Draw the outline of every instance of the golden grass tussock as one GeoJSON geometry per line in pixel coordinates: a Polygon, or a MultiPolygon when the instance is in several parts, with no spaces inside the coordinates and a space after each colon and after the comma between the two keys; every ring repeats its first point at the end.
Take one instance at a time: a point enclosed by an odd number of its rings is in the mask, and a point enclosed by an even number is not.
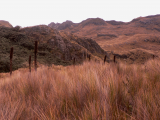
{"type": "Polygon", "coordinates": [[[60,66],[55,66],[49,67],[43,66],[38,68],[36,73],[33,71],[32,73],[21,71],[13,72],[12,77],[6,77],[0,78],[0,120],[23,120],[27,119],[50,120],[70,120],[74,119],[79,120],[156,120],[160,119],[160,64],[158,60],[151,60],[143,65],[129,65],[121,63],[117,64],[112,63],[108,64],[103,64],[92,62],[86,62],[81,65],[64,67],[60,66]]]}

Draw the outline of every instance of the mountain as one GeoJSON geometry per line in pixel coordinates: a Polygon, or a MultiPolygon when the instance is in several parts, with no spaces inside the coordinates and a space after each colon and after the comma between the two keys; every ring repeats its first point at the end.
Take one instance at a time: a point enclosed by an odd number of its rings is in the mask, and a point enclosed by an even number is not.
{"type": "Polygon", "coordinates": [[[83,36],[87,37],[91,37],[95,39],[97,41],[99,40],[97,36],[97,34],[106,34],[106,38],[108,39],[108,34],[116,35],[114,36],[127,35],[143,34],[158,33],[160,32],[159,27],[160,29],[160,15],[156,15],[154,16],[140,17],[132,20],[132,21],[127,23],[118,21],[113,21],[115,20],[109,21],[104,21],[103,19],[99,18],[90,18],[81,22],[82,23],[76,23],[76,24],[70,21],[69,20],[70,24],[71,25],[68,25],[69,23],[65,22],[61,24],[60,23],[56,24],[56,27],[52,27],[54,26],[54,23],[49,24],[48,26],[55,29],[60,30],[65,30],[74,34],[83,36]],[[61,29],[56,29],[63,25],[64,26],[65,23],[67,25],[64,27],[61,27],[61,29]]]}
{"type": "Polygon", "coordinates": [[[135,26],[144,28],[150,30],[157,30],[159,33],[160,31],[159,27],[160,29],[160,15],[156,15],[154,16],[140,17],[131,21],[132,24],[135,24],[135,26]]]}
{"type": "Polygon", "coordinates": [[[38,63],[49,65],[53,64],[58,65],[71,65],[73,62],[73,58],[77,59],[76,60],[76,63],[81,63],[90,54],[93,60],[94,59],[100,59],[100,57],[103,57],[106,53],[95,41],[89,38],[80,37],[74,36],[76,35],[65,33],[67,32],[60,31],[60,32],[45,25],[41,25],[37,26],[23,28],[17,27],[13,28],[1,27],[0,30],[0,72],[8,72],[9,70],[9,58],[10,48],[12,47],[14,48],[13,65],[13,70],[15,70],[19,68],[24,67],[29,64],[28,63],[28,59],[30,54],[32,57],[32,62],[34,59],[34,45],[35,41],[38,41],[38,63]]]}
{"type": "Polygon", "coordinates": [[[13,27],[8,21],[0,20],[0,27],[7,27],[12,28],[13,27]]]}
{"type": "Polygon", "coordinates": [[[73,24],[71,24],[73,25],[60,30],[66,32],[71,33],[77,36],[91,38],[97,42],[103,49],[111,53],[114,53],[119,58],[124,55],[128,57],[124,58],[122,57],[121,60],[125,59],[128,63],[143,63],[154,55],[158,57],[160,54],[159,55],[160,47],[160,15],[151,15],[153,16],[149,16],[136,18],[129,22],[124,22],[112,20],[113,21],[106,21],[100,18],[90,18],[79,23],[73,24]],[[145,55],[142,54],[145,53],[145,55]]]}
{"type": "Polygon", "coordinates": [[[67,21],[65,22],[61,23],[63,24],[51,22],[48,26],[54,29],[61,30],[65,30],[63,29],[69,28],[73,25],[75,24],[71,21],[67,21]]]}
{"type": "Polygon", "coordinates": [[[82,27],[83,26],[84,27],[89,25],[93,25],[97,26],[106,25],[106,23],[103,19],[99,18],[90,18],[86,20],[85,20],[80,23],[82,27]]]}

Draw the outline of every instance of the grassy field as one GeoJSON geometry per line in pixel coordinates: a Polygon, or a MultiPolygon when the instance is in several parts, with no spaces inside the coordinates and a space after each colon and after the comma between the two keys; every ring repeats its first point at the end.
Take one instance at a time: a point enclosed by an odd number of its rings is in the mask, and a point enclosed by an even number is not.
{"type": "Polygon", "coordinates": [[[160,64],[159,60],[150,60],[142,65],[134,65],[136,64],[129,65],[122,63],[117,64],[109,63],[111,64],[106,64],[91,62],[86,62],[81,65],[64,67],[62,66],[54,66],[50,67],[42,66],[37,69],[37,72],[33,72],[30,74],[27,69],[23,69],[14,71],[12,76],[10,77],[5,74],[0,74],[0,120],[36,120],[34,119],[42,120],[109,120],[156,120],[160,119],[160,64]]]}

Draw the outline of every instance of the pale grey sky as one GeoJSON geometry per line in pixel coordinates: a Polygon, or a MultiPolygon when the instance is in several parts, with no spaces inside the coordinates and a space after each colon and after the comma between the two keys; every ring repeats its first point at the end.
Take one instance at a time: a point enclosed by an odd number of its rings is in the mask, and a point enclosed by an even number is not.
{"type": "Polygon", "coordinates": [[[153,15],[160,14],[160,0],[2,0],[0,3],[0,20],[4,20],[8,21],[14,26],[19,25],[23,27],[43,24],[48,25],[50,22],[61,23],[67,20],[70,20],[76,23],[80,22],[88,18],[97,18],[97,17],[101,18],[105,20],[112,20],[128,22],[135,18],[142,16],[153,15]]]}

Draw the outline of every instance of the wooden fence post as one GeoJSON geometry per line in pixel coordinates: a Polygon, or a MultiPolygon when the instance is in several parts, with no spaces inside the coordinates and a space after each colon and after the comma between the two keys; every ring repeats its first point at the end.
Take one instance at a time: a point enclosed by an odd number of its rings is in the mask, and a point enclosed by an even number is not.
{"type": "Polygon", "coordinates": [[[34,50],[35,54],[35,71],[37,71],[37,44],[38,44],[36,40],[35,43],[35,52],[34,50]]]}
{"type": "Polygon", "coordinates": [[[107,57],[105,54],[104,61],[104,65],[107,57]]]}
{"type": "Polygon", "coordinates": [[[114,54],[114,64],[116,61],[116,56],[114,54]]]}
{"type": "Polygon", "coordinates": [[[12,64],[13,52],[13,46],[10,51],[10,76],[12,73],[12,64]]]}
{"type": "Polygon", "coordinates": [[[83,60],[87,59],[86,58],[86,54],[84,50],[83,52],[83,60]]]}
{"type": "Polygon", "coordinates": [[[31,72],[31,54],[29,57],[29,72],[31,72]]]}
{"type": "Polygon", "coordinates": [[[91,59],[91,55],[89,53],[88,59],[89,57],[89,62],[91,59]]]}
{"type": "Polygon", "coordinates": [[[73,65],[75,65],[75,56],[73,59],[73,65]]]}

